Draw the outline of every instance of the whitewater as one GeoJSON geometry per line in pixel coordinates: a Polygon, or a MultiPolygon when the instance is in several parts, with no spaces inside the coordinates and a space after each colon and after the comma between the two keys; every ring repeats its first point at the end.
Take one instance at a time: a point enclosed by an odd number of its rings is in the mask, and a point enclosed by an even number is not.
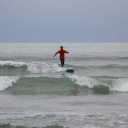
{"type": "Polygon", "coordinates": [[[12,128],[16,127],[27,128],[98,128],[128,128],[128,55],[128,43],[1,43],[0,46],[0,127],[5,128],[12,128]],[[60,64],[59,55],[53,56],[60,48],[60,46],[63,46],[65,50],[69,51],[69,54],[66,54],[65,67],[72,68],[76,71],[73,73],[69,73],[59,70],[60,64]]]}

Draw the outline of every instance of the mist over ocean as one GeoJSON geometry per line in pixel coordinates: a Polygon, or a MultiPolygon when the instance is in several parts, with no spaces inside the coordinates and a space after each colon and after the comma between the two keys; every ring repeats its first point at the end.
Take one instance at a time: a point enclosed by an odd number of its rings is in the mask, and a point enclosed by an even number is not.
{"type": "Polygon", "coordinates": [[[37,128],[128,128],[128,43],[0,43],[0,128],[30,128],[34,127],[37,128]],[[65,67],[74,68],[75,72],[73,73],[59,72],[58,69],[60,65],[59,54],[54,59],[53,55],[60,49],[60,46],[63,46],[65,50],[69,51],[69,54],[66,54],[65,67]]]}

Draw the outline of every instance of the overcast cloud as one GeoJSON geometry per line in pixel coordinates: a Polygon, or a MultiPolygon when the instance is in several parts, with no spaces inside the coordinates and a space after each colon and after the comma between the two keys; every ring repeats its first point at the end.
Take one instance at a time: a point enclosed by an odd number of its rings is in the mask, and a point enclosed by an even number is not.
{"type": "Polygon", "coordinates": [[[128,42],[128,0],[0,0],[0,42],[128,42]]]}

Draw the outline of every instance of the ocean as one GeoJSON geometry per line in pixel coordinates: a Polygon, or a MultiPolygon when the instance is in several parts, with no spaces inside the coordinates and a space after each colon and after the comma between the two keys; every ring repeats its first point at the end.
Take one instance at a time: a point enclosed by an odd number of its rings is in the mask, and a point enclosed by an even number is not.
{"type": "Polygon", "coordinates": [[[0,43],[0,128],[128,128],[128,43],[0,43]],[[65,63],[65,67],[73,68],[75,72],[73,73],[62,72],[58,71],[60,64],[59,55],[53,56],[60,48],[61,45],[66,50],[70,52],[66,56],[65,63]]]}

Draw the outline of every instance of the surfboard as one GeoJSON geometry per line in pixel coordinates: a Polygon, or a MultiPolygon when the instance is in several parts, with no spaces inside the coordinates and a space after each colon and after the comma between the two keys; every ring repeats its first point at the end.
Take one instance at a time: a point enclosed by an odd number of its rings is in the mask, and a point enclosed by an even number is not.
{"type": "Polygon", "coordinates": [[[65,68],[65,71],[71,73],[75,72],[74,71],[74,69],[72,68],[65,68]]]}
{"type": "Polygon", "coordinates": [[[64,72],[73,73],[74,71],[74,69],[72,68],[67,68],[59,67],[58,70],[58,72],[64,72]]]}

